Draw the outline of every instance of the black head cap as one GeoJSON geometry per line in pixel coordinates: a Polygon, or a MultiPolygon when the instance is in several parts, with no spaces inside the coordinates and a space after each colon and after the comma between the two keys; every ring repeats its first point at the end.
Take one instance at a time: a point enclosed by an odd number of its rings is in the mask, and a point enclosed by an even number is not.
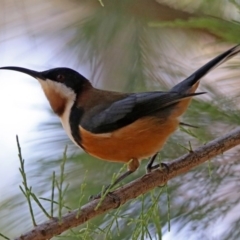
{"type": "Polygon", "coordinates": [[[79,73],[69,68],[54,68],[46,71],[40,72],[34,71],[29,69],[18,67],[14,67],[10,66],[12,67],[4,67],[0,68],[1,71],[1,69],[12,70],[20,72],[25,73],[35,78],[39,79],[43,81],[50,80],[52,81],[61,83],[70,88],[77,94],[86,85],[87,85],[91,86],[90,82],[83,76],[79,73]]]}
{"type": "Polygon", "coordinates": [[[45,80],[49,80],[61,83],[70,88],[76,93],[77,93],[86,85],[91,85],[89,81],[83,76],[79,73],[72,69],[68,68],[54,68],[49,70],[41,72],[40,73],[45,80]]]}

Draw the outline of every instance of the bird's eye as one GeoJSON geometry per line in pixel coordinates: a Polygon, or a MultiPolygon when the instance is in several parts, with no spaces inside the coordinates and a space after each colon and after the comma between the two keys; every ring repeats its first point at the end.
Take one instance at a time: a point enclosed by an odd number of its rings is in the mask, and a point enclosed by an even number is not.
{"type": "Polygon", "coordinates": [[[60,74],[58,76],[57,74],[57,79],[59,82],[63,82],[65,77],[63,76],[65,75],[60,74]]]}

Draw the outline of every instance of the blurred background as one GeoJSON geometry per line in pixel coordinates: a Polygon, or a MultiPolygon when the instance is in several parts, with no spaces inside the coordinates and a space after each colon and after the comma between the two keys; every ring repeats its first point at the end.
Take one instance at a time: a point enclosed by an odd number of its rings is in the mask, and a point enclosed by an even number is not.
{"type": "MultiPolygon", "coordinates": [[[[182,80],[213,57],[240,42],[240,2],[236,0],[167,0],[104,0],[100,1],[96,0],[0,0],[0,66],[20,66],[39,71],[55,67],[70,67],[80,72],[89,79],[95,87],[111,90],[129,92],[166,90],[182,80]]],[[[0,105],[1,109],[0,130],[0,232],[11,239],[32,228],[31,219],[25,198],[18,187],[22,184],[17,153],[16,135],[19,136],[29,184],[38,197],[50,198],[52,172],[56,170],[56,176],[60,175],[60,164],[65,146],[68,145],[67,160],[65,171],[65,187],[69,184],[65,197],[65,204],[73,209],[79,207],[79,199],[86,203],[89,196],[98,192],[106,185],[122,165],[115,163],[105,163],[86,154],[71,143],[62,128],[59,119],[53,114],[37,81],[27,75],[10,71],[0,71],[0,105]],[[84,191],[80,188],[85,182],[84,191]]],[[[168,182],[168,190],[159,188],[126,204],[122,207],[63,234],[64,239],[190,239],[240,239],[240,199],[239,148],[235,148],[187,173],[168,182]],[[156,208],[153,215],[149,218],[148,211],[154,203],[156,208]],[[170,217],[171,231],[167,231],[170,217]]],[[[193,149],[239,126],[240,58],[237,56],[202,79],[199,91],[207,91],[207,94],[196,97],[183,118],[185,122],[200,127],[196,129],[182,128],[172,136],[159,155],[159,159],[166,162],[187,152],[190,141],[193,149]]],[[[45,222],[46,218],[37,206],[33,204],[37,223],[45,222]]],[[[140,169],[125,181],[125,183],[144,174],[146,161],[143,161],[140,169]]],[[[49,202],[41,201],[47,210],[51,207],[49,202]]]]}

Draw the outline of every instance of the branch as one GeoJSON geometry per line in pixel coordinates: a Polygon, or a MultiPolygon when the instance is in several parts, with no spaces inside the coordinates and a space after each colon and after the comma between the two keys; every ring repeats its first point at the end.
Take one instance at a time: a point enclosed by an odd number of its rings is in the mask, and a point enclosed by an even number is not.
{"type": "MultiPolygon", "coordinates": [[[[120,205],[122,205],[128,201],[137,197],[142,194],[144,194],[158,186],[165,184],[169,180],[183,173],[187,172],[191,169],[212,158],[240,144],[240,127],[230,132],[224,136],[216,139],[203,146],[168,163],[169,169],[158,169],[135,180],[114,191],[114,193],[120,200],[120,205]]],[[[71,228],[78,226],[95,217],[119,206],[119,202],[114,201],[111,197],[106,197],[102,202],[100,206],[96,209],[96,208],[100,200],[94,200],[81,207],[80,211],[77,209],[63,216],[60,224],[58,220],[54,219],[46,222],[37,226],[28,232],[14,240],[40,240],[49,239],[71,228]]]]}

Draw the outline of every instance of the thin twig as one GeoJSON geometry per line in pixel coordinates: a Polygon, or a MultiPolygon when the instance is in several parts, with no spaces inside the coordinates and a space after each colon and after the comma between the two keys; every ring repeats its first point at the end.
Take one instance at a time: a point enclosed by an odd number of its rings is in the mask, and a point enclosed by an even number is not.
{"type": "Polygon", "coordinates": [[[53,205],[54,203],[54,197],[55,183],[55,171],[53,171],[52,184],[51,199],[51,211],[50,215],[51,213],[51,217],[53,217],[53,213],[54,209],[53,205]]]}
{"type": "Polygon", "coordinates": [[[23,182],[24,190],[21,185],[20,187],[19,185],[20,189],[26,198],[27,200],[30,212],[32,221],[34,226],[36,226],[37,225],[35,219],[31,202],[31,187],[29,188],[28,186],[27,179],[25,171],[24,163],[24,159],[22,158],[22,154],[20,144],[18,137],[17,135],[16,137],[17,144],[18,150],[18,154],[20,162],[20,166],[19,170],[21,174],[23,179],[23,180],[22,184],[23,182]]]}
{"type": "Polygon", "coordinates": [[[58,189],[58,196],[59,194],[58,201],[58,215],[59,221],[61,224],[62,214],[62,210],[64,206],[64,193],[65,191],[63,190],[64,176],[65,165],[67,158],[67,147],[66,145],[63,155],[63,160],[60,166],[60,178],[59,183],[56,179],[55,182],[55,183],[58,189]]]}

